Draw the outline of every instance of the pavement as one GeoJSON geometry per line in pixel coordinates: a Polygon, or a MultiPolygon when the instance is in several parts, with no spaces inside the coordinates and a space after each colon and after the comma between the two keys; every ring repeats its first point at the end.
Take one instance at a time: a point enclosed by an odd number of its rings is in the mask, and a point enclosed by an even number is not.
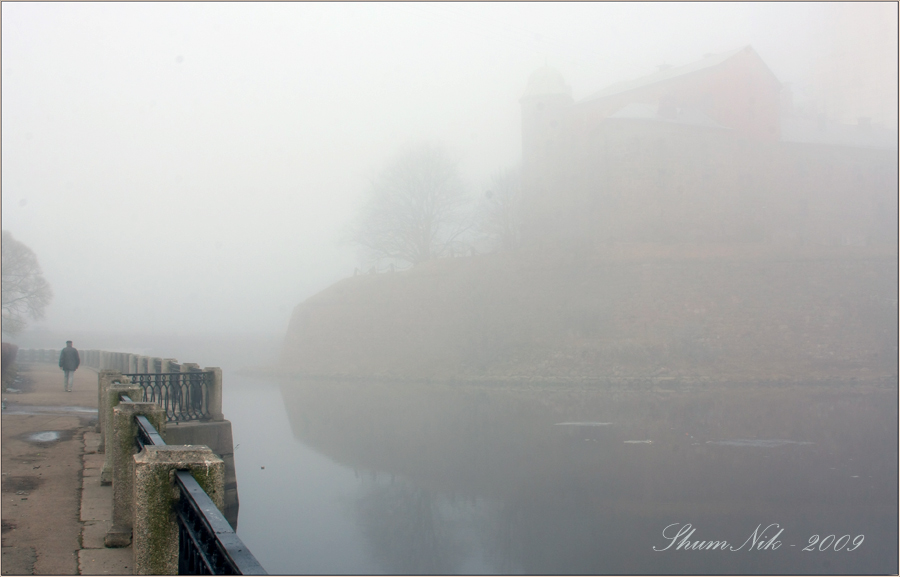
{"type": "Polygon", "coordinates": [[[0,512],[2,516],[2,555],[0,569],[1,575],[132,575],[132,548],[106,549],[103,540],[112,518],[112,487],[100,485],[99,477],[104,455],[97,452],[99,434],[95,432],[97,416],[97,372],[84,367],[76,371],[73,392],[64,392],[63,372],[54,364],[19,364],[17,380],[2,393],[4,404],[0,421],[0,512]]]}

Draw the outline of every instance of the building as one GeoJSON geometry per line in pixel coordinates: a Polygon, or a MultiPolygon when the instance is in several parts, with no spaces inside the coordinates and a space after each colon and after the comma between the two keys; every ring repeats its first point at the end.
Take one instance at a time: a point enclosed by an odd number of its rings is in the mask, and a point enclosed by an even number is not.
{"type": "Polygon", "coordinates": [[[793,111],[782,85],[750,46],[681,66],[664,68],[649,76],[614,85],[576,102],[562,75],[547,66],[533,73],[521,100],[523,119],[523,235],[526,243],[572,247],[614,242],[687,243],[747,243],[859,245],[897,242],[897,132],[861,119],[856,125],[838,124],[820,116],[807,117],[793,111]]]}

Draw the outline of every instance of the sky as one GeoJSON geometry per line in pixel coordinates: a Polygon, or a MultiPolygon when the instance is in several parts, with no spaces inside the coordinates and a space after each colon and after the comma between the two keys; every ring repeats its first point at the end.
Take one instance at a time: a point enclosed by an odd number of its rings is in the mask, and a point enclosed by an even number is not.
{"type": "Polygon", "coordinates": [[[520,99],[530,73],[547,63],[561,71],[578,99],[612,84],[654,72],[660,64],[678,65],[751,44],[782,82],[791,82],[800,98],[817,59],[827,50],[826,22],[833,22],[834,5],[815,3],[465,3],[58,3],[2,2],[2,227],[35,251],[55,296],[38,328],[46,330],[168,331],[284,333],[294,306],[353,272],[358,253],[345,239],[374,176],[403,145],[422,140],[438,141],[452,151],[473,194],[481,193],[493,172],[515,165],[521,156],[520,99]]]}

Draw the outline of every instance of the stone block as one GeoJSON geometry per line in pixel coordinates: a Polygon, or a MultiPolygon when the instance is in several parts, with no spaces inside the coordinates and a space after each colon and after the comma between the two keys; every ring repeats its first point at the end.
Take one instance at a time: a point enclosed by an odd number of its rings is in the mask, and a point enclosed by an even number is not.
{"type": "Polygon", "coordinates": [[[113,457],[109,448],[114,432],[114,427],[111,426],[114,408],[119,405],[121,396],[126,395],[134,401],[140,401],[141,395],[141,389],[139,385],[123,384],[116,384],[114,381],[106,387],[104,399],[100,411],[106,415],[103,436],[105,440],[104,444],[106,448],[105,452],[106,456],[101,473],[101,483],[106,484],[112,483],[113,471],[113,457]]]}
{"type": "Polygon", "coordinates": [[[98,422],[95,431],[101,434],[99,450],[104,451],[105,441],[104,434],[106,421],[109,416],[104,410],[106,395],[106,390],[110,384],[114,381],[124,382],[125,379],[119,371],[110,370],[101,364],[101,369],[98,374],[98,422]]]}
{"type": "Polygon", "coordinates": [[[103,465],[105,458],[104,454],[96,453],[89,454],[85,454],[83,459],[85,468],[92,469],[101,469],[103,465]]]}
{"type": "Polygon", "coordinates": [[[104,541],[110,526],[110,520],[97,520],[95,521],[86,521],[82,529],[81,549],[101,549],[105,547],[104,541]]]}
{"type": "Polygon", "coordinates": [[[111,516],[112,510],[112,505],[109,497],[102,498],[82,498],[80,514],[80,520],[85,522],[90,521],[108,520],[111,516]]]}
{"type": "Polygon", "coordinates": [[[237,528],[239,508],[239,500],[234,462],[232,428],[230,421],[226,420],[219,421],[194,421],[179,423],[168,423],[165,435],[166,443],[176,445],[206,445],[225,462],[225,480],[226,494],[224,515],[233,528],[237,528]]]}
{"type": "Polygon", "coordinates": [[[218,455],[233,453],[233,447],[232,426],[229,420],[220,421],[192,421],[168,424],[164,438],[168,444],[182,444],[205,445],[218,455]]]}
{"type": "MultiPolygon", "coordinates": [[[[135,438],[137,434],[137,424],[134,418],[140,415],[144,416],[156,427],[158,432],[164,433],[166,420],[165,411],[156,403],[121,403],[113,409],[107,453],[111,458],[113,493],[113,508],[112,517],[113,527],[108,535],[107,546],[124,546],[126,529],[130,529],[134,520],[132,506],[135,494],[133,489],[134,467],[132,456],[135,451],[135,438]]],[[[117,396],[116,386],[110,386],[109,397],[117,396]]]]}
{"type": "Polygon", "coordinates": [[[135,575],[176,574],[178,567],[178,540],[179,532],[173,511],[178,498],[174,480],[174,470],[189,470],[220,511],[224,509],[224,462],[207,447],[194,445],[167,445],[160,447],[149,447],[134,457],[134,553],[135,575]]]}
{"type": "Polygon", "coordinates": [[[101,549],[83,549],[78,552],[79,571],[81,575],[133,575],[133,552],[131,548],[124,548],[110,549],[105,548],[101,549]]]}
{"type": "Polygon", "coordinates": [[[98,478],[95,476],[85,478],[82,484],[82,499],[106,499],[111,505],[112,499],[112,487],[101,485],[98,478]]]}

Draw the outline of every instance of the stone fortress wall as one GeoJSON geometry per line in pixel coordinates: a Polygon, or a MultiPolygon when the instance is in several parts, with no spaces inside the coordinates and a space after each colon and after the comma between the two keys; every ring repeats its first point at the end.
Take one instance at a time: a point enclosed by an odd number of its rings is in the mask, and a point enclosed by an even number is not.
{"type": "Polygon", "coordinates": [[[809,247],[619,244],[585,251],[501,254],[433,261],[402,273],[358,276],[341,281],[295,307],[284,345],[282,367],[304,375],[458,380],[483,379],[698,381],[888,381],[897,379],[897,247],[809,247]]]}

